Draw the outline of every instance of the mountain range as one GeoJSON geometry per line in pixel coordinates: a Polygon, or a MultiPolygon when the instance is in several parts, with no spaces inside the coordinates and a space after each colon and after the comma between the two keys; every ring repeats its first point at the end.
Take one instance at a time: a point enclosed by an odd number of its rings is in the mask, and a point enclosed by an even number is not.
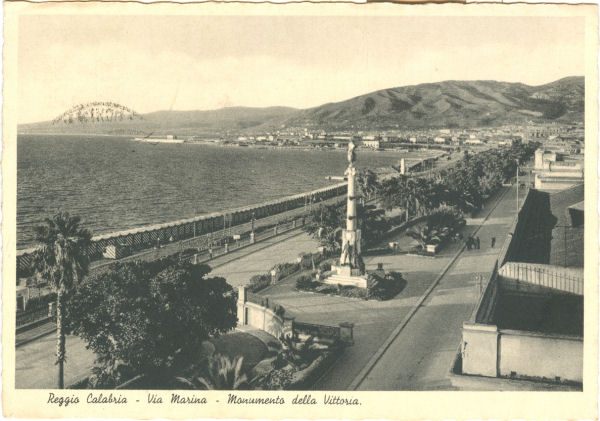
{"type": "MultiPolygon", "coordinates": [[[[384,89],[339,102],[331,103],[307,109],[297,109],[286,107],[253,108],[249,107],[230,107],[209,111],[159,111],[140,115],[129,108],[114,104],[117,109],[130,111],[125,118],[100,120],[96,110],[95,118],[81,118],[82,114],[89,117],[93,103],[74,107],[52,121],[19,125],[19,133],[45,133],[144,134],[164,134],[169,133],[183,135],[246,132],[263,132],[289,127],[301,127],[330,130],[377,130],[402,128],[450,128],[494,126],[529,122],[558,122],[565,123],[582,122],[584,118],[584,102],[585,82],[584,77],[575,76],[561,79],[551,83],[539,86],[493,81],[447,81],[384,89]],[[75,116],[69,112],[79,112],[75,116]]],[[[104,106],[103,115],[117,115],[104,106]]]]}

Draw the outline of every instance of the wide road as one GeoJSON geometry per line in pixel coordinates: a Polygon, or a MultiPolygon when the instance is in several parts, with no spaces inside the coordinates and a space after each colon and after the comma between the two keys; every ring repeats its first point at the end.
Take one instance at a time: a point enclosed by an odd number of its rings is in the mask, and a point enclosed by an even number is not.
{"type": "Polygon", "coordinates": [[[460,345],[462,323],[468,320],[479,298],[480,286],[476,277],[480,276],[484,279],[490,276],[502,244],[507,237],[510,226],[516,214],[516,189],[513,185],[491,212],[487,218],[470,222],[479,226],[476,234],[481,240],[481,250],[462,251],[458,257],[407,323],[379,358],[370,362],[354,380],[349,388],[357,390],[431,390],[442,389],[447,390],[452,388],[449,378],[449,370],[460,345]],[[491,246],[491,237],[497,238],[495,247],[491,246]]]}

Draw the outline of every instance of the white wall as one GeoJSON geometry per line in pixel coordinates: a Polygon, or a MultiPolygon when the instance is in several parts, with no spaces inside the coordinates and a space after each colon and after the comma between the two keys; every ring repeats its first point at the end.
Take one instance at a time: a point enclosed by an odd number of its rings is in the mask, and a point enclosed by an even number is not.
{"type": "Polygon", "coordinates": [[[462,333],[462,374],[478,375],[492,377],[500,376],[528,378],[543,378],[554,380],[558,377],[562,381],[583,382],[583,339],[578,337],[571,337],[512,330],[498,330],[495,325],[488,325],[464,323],[462,333]]]}
{"type": "Polygon", "coordinates": [[[583,340],[579,338],[573,338],[544,335],[519,331],[501,331],[499,346],[499,374],[503,376],[510,376],[513,371],[517,376],[536,377],[544,377],[548,379],[554,379],[558,377],[562,380],[582,382],[583,378],[583,340]]]}

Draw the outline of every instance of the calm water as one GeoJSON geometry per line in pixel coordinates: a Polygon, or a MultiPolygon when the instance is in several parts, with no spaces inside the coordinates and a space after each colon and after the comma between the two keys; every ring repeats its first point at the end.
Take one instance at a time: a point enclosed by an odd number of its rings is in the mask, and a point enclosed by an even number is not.
{"type": "MultiPolygon", "coordinates": [[[[324,178],[329,175],[342,175],[346,165],[346,154],[341,151],[307,151],[258,149],[186,144],[147,144],[116,137],[19,135],[18,139],[17,212],[17,248],[33,246],[33,227],[60,209],[81,216],[85,226],[97,234],[191,217],[195,215],[253,204],[326,186],[333,183],[324,178]]],[[[378,167],[396,164],[401,155],[394,153],[360,152],[358,156],[359,167],[378,167]]]]}

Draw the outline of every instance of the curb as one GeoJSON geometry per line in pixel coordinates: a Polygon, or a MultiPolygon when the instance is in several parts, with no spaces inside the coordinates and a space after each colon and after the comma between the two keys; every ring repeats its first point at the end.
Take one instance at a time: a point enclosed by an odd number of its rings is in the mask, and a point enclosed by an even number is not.
{"type": "MultiPolygon", "coordinates": [[[[466,243],[464,243],[438,276],[419,299],[409,312],[396,328],[392,332],[365,366],[348,386],[348,390],[356,390],[371,371],[375,365],[381,358],[391,344],[398,336],[433,290],[462,253],[466,247],[466,243]]],[[[473,231],[471,235],[476,234],[499,204],[510,189],[507,189],[497,200],[479,226],[473,231]]]]}

